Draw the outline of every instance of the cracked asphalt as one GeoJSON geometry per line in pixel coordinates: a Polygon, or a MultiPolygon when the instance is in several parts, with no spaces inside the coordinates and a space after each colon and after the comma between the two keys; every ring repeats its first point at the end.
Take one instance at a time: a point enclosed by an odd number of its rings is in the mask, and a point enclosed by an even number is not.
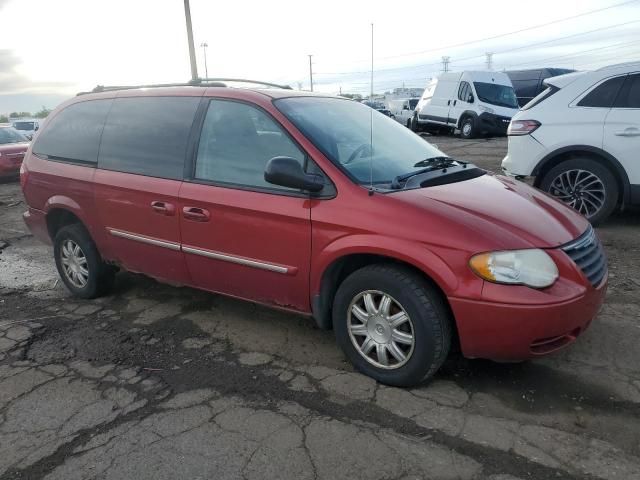
{"type": "MultiPolygon", "coordinates": [[[[0,479],[372,479],[640,479],[640,279],[639,214],[628,211],[616,216],[599,230],[609,256],[612,285],[605,306],[596,321],[574,346],[552,357],[520,364],[501,364],[452,356],[432,382],[413,389],[389,388],[353,371],[336,345],[332,333],[318,330],[311,319],[189,289],[163,285],[139,275],[119,273],[114,294],[91,302],[73,299],[58,281],[49,247],[39,244],[27,233],[20,216],[25,207],[17,184],[0,184],[0,479]]],[[[442,150],[496,171],[505,149],[505,139],[466,141],[450,137],[431,138],[442,150]]]]}

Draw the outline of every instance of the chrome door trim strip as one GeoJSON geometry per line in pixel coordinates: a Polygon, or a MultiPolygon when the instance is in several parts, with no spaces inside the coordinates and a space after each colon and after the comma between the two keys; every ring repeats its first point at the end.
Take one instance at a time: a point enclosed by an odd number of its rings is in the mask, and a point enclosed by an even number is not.
{"type": "Polygon", "coordinates": [[[180,251],[181,245],[178,243],[162,240],[157,239],[136,234],[120,230],[109,228],[107,228],[110,234],[116,237],[123,238],[136,241],[143,243],[165,248],[176,251],[180,251]]]}
{"type": "Polygon", "coordinates": [[[230,255],[183,245],[182,248],[183,252],[203,256],[209,258],[225,261],[232,263],[243,265],[265,270],[283,274],[288,274],[290,270],[289,268],[281,266],[263,262],[230,255]]]}

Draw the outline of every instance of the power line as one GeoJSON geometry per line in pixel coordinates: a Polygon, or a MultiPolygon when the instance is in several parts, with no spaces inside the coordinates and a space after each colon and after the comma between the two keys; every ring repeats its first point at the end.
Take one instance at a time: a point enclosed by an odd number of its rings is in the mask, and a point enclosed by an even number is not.
{"type": "Polygon", "coordinates": [[[379,58],[382,60],[384,59],[397,58],[422,54],[432,52],[459,47],[504,37],[540,28],[589,15],[637,2],[640,0],[627,0],[627,1],[598,9],[589,11],[563,18],[510,32],[465,42],[416,52],[395,55],[379,58]]]}
{"type": "MultiPolygon", "coordinates": [[[[555,38],[539,42],[535,42],[524,45],[495,52],[491,52],[495,55],[500,55],[534,47],[554,43],[559,41],[599,32],[633,24],[640,22],[640,20],[632,20],[634,21],[625,22],[607,26],[587,31],[555,38]]],[[[381,72],[399,70],[417,69],[432,66],[440,66],[443,62],[434,62],[434,63],[406,66],[394,67],[376,70],[376,72],[381,72]]],[[[316,72],[316,75],[351,75],[368,74],[370,71],[353,71],[349,72],[316,72]]],[[[465,61],[485,57],[486,53],[452,60],[454,64],[465,61]]]]}

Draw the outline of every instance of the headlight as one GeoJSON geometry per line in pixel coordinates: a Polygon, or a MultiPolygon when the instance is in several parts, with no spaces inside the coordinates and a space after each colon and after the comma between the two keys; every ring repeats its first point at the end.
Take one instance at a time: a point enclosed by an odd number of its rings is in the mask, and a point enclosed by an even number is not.
{"type": "Polygon", "coordinates": [[[494,110],[492,108],[486,107],[482,105],[479,105],[479,110],[485,113],[492,114],[494,113],[494,110]]]}
{"type": "Polygon", "coordinates": [[[476,274],[485,280],[496,283],[525,285],[535,288],[543,288],[552,285],[558,277],[558,270],[556,264],[548,254],[542,250],[536,249],[501,251],[478,254],[471,258],[469,265],[476,274]]]}

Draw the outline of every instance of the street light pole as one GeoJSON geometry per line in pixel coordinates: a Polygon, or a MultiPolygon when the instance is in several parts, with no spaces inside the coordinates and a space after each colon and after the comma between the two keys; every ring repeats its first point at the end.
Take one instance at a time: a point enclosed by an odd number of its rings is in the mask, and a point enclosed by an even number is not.
{"type": "Polygon", "coordinates": [[[184,0],[184,5],[186,25],[187,31],[189,52],[191,71],[191,80],[195,82],[198,78],[197,66],[193,38],[191,18],[189,0],[184,0]]]}
{"type": "Polygon", "coordinates": [[[208,75],[207,59],[207,55],[206,50],[208,46],[207,42],[202,42],[200,46],[203,48],[204,61],[205,71],[205,78],[209,78],[208,75]]]}
{"type": "Polygon", "coordinates": [[[308,55],[309,59],[309,67],[310,85],[310,91],[313,92],[313,81],[312,62],[312,56],[314,55],[308,55]]]}

